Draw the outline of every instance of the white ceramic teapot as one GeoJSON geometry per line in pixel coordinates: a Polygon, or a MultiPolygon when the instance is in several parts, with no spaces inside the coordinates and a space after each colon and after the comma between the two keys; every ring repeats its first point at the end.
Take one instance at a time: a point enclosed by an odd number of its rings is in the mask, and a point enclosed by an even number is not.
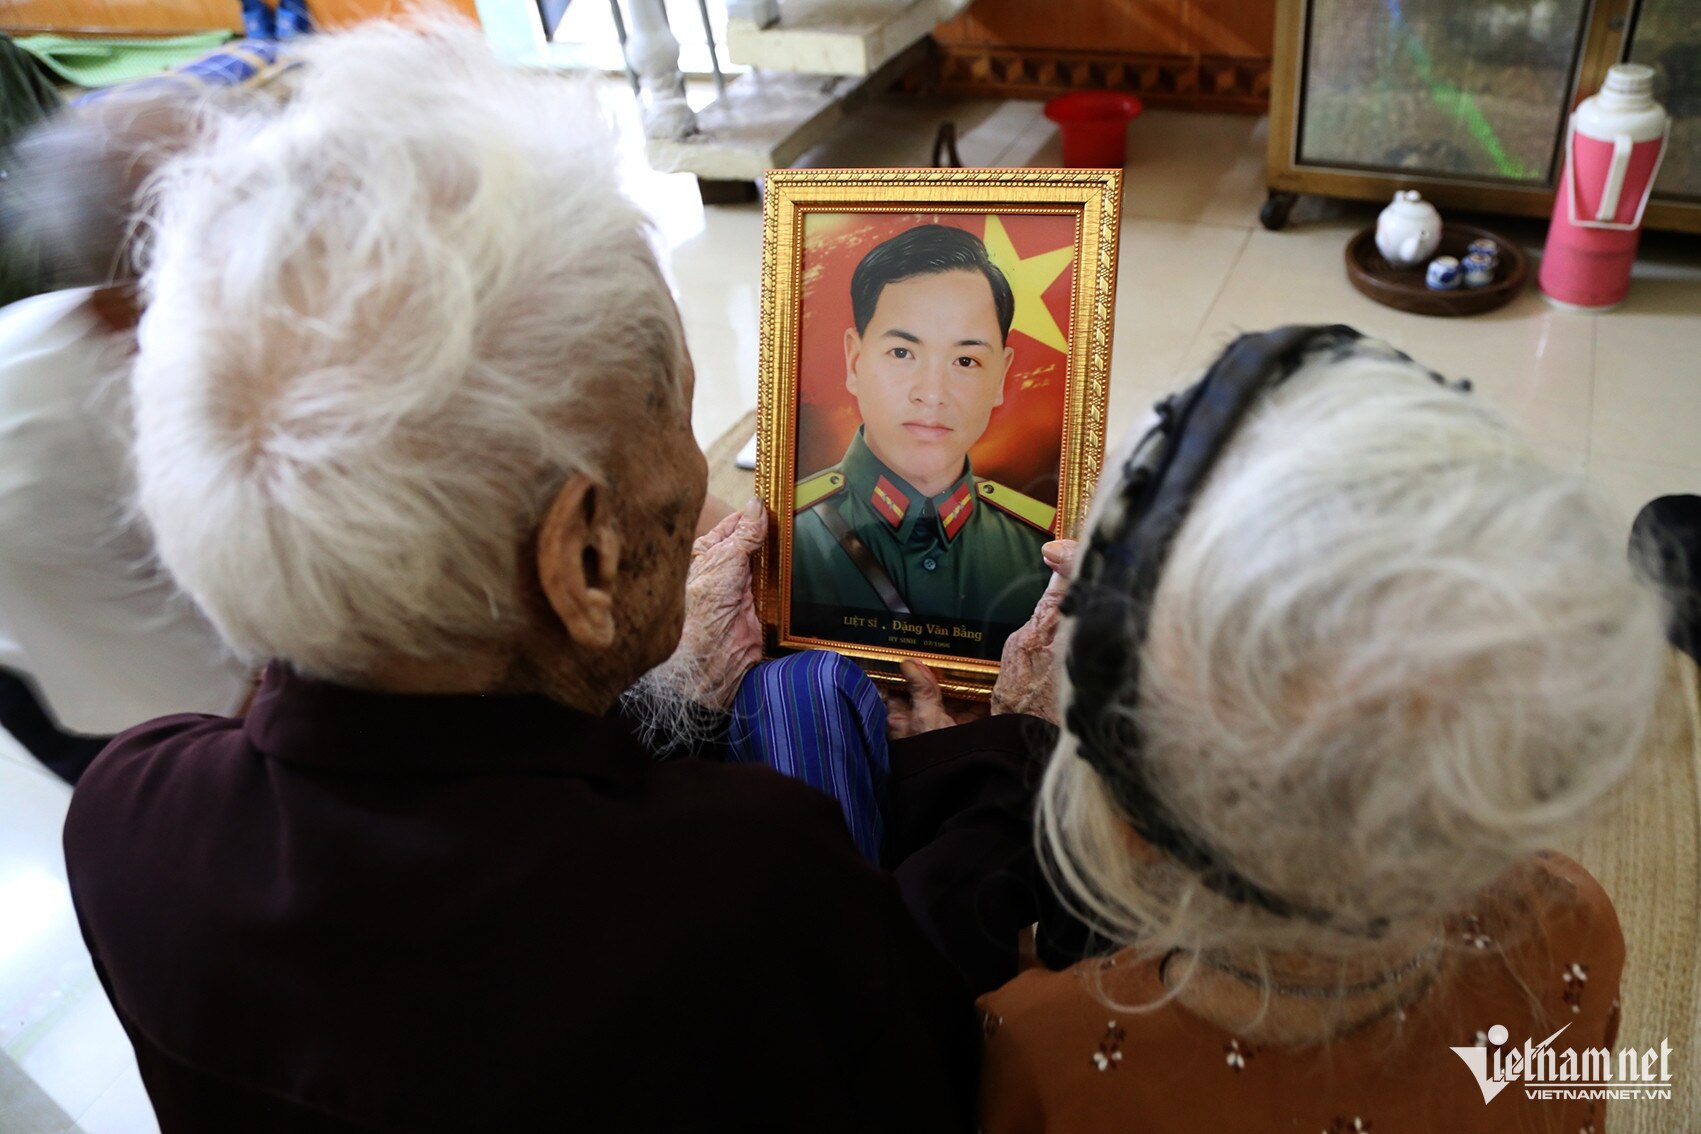
{"type": "Polygon", "coordinates": [[[1416,265],[1428,260],[1439,246],[1442,233],[1442,220],[1438,211],[1415,190],[1396,191],[1391,203],[1379,214],[1375,239],[1378,250],[1389,262],[1400,265],[1416,265]]]}

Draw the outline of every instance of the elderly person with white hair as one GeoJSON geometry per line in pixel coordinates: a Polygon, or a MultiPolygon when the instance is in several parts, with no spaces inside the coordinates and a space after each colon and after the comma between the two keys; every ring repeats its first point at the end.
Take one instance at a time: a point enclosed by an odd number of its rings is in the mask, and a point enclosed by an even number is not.
{"type": "MultiPolygon", "coordinates": [[[[1057,973],[1032,970],[982,1000],[986,1034],[981,1120],[987,1133],[1129,1129],[1151,1134],[1267,1130],[1341,1132],[1601,1131],[1604,1103],[1584,1097],[1532,1097],[1524,1090],[1582,1052],[1614,1046],[1624,945],[1610,899],[1578,864],[1547,851],[1625,776],[1646,734],[1665,662],[1658,601],[1593,512],[1579,477],[1554,472],[1486,406],[1385,346],[1345,328],[1294,328],[1237,339],[1197,385],[1161,404],[1157,424],[1107,466],[1063,608],[1062,736],[1041,788],[1040,831],[1049,874],[1065,896],[1120,951],[1057,973]],[[1547,1045],[1526,1076],[1509,1058],[1547,1045]]],[[[1016,646],[1037,650],[1056,618],[1029,626],[1016,646]]]]}
{"type": "MultiPolygon", "coordinates": [[[[747,583],[767,518],[754,502],[692,546],[706,475],[689,423],[693,376],[678,315],[637,210],[614,190],[608,133],[571,83],[500,66],[476,35],[426,22],[314,37],[291,104],[273,115],[211,114],[203,141],[161,173],[133,388],[139,496],[159,557],[241,657],[271,663],[246,719],[173,716],[127,731],[95,761],[74,795],[64,834],[72,895],[101,979],[132,1042],[163,1131],[651,1129],[957,1130],[973,1123],[975,918],[1008,896],[987,988],[1014,973],[1016,930],[1035,916],[1000,875],[1000,841],[1031,851],[1024,817],[894,807],[896,880],[857,852],[832,798],[767,770],[686,758],[657,763],[612,711],[637,678],[661,664],[712,707],[725,708],[761,649],[747,583]],[[952,865],[919,845],[929,823],[949,824],[952,865]]],[[[1019,769],[1021,716],[953,728],[931,754],[1019,769]]]]}
{"type": "MultiPolygon", "coordinates": [[[[53,771],[72,784],[115,732],[168,712],[236,710],[250,689],[251,675],[152,558],[147,532],[133,514],[126,376],[136,348],[137,284],[130,254],[139,189],[158,164],[190,142],[198,105],[175,88],[119,89],[92,103],[67,108],[22,138],[0,182],[0,241],[38,264],[45,291],[0,308],[0,724],[53,771]]],[[[211,94],[255,104],[255,95],[211,94]]]]}

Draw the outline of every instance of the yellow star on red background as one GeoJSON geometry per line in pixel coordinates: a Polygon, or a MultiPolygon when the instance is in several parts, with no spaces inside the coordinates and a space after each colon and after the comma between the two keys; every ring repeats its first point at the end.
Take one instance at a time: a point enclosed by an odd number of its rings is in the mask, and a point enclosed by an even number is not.
{"type": "Polygon", "coordinates": [[[1045,291],[1070,267],[1074,252],[1073,244],[1025,258],[1018,255],[1003,225],[996,215],[988,215],[984,241],[991,259],[1005,275],[1014,292],[1015,306],[1012,330],[1019,331],[1062,353],[1068,353],[1067,339],[1043,298],[1045,291]]]}

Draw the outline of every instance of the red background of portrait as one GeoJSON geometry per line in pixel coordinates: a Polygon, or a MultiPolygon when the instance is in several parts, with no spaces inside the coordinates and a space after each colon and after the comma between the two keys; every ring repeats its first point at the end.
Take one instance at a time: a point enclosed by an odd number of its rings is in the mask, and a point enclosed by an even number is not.
{"type": "MultiPolygon", "coordinates": [[[[917,224],[935,223],[959,227],[985,239],[986,212],[967,213],[810,213],[806,217],[801,269],[796,475],[800,480],[839,461],[861,421],[857,403],[845,388],[844,332],[854,325],[849,282],[858,263],[874,246],[917,224]]],[[[1007,344],[1016,351],[1006,379],[1004,403],[994,409],[986,432],[969,452],[975,475],[997,481],[1056,506],[1068,374],[1066,354],[1013,328],[1007,344]]],[[[997,214],[1018,256],[1025,258],[1076,244],[1076,218],[1072,215],[997,214]]],[[[1043,301],[1068,340],[1077,257],[1044,292],[1043,301]]]]}

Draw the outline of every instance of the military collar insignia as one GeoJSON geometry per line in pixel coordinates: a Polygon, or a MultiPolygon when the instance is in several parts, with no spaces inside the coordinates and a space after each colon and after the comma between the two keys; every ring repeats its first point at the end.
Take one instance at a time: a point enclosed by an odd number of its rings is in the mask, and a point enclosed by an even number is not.
{"type": "Polygon", "coordinates": [[[895,529],[902,524],[909,504],[909,498],[903,493],[884,475],[880,475],[869,497],[869,502],[876,514],[890,526],[895,529]]]}
{"type": "MultiPolygon", "coordinates": [[[[806,482],[808,493],[800,486],[797,506],[801,510],[806,499],[812,503],[837,491],[841,484],[866,504],[883,523],[902,538],[907,538],[907,532],[900,531],[926,501],[921,492],[883,464],[867,447],[863,432],[860,428],[848,447],[841,463],[806,482]]],[[[951,487],[938,496],[932,497],[945,541],[949,544],[962,531],[976,507],[976,481],[966,459],[961,476],[951,487]]]]}
{"type": "Polygon", "coordinates": [[[940,506],[940,518],[944,536],[947,542],[951,542],[967,523],[973,512],[975,496],[971,488],[971,478],[966,478],[940,506]]]}

